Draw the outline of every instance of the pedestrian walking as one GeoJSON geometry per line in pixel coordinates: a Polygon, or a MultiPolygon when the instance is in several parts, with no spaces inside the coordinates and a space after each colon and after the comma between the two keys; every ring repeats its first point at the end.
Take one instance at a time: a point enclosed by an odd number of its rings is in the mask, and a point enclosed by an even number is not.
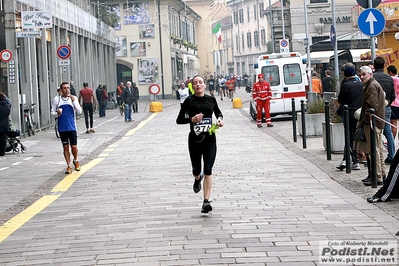
{"type": "Polygon", "coordinates": [[[208,88],[210,93],[210,95],[214,97],[215,87],[215,80],[213,76],[214,75],[210,75],[210,77],[207,81],[208,88]]]}
{"type": "Polygon", "coordinates": [[[92,133],[96,133],[95,132],[93,128],[93,113],[96,108],[96,100],[92,88],[88,87],[88,83],[84,81],[83,86],[84,87],[80,90],[79,95],[79,103],[81,103],[83,110],[85,120],[86,130],[86,134],[92,133]]]}
{"type": "Polygon", "coordinates": [[[184,82],[181,82],[180,85],[180,87],[178,91],[180,96],[179,99],[180,97],[180,105],[182,105],[186,98],[190,95],[189,93],[189,89],[186,87],[184,82]]]}
{"type": "Polygon", "coordinates": [[[117,86],[116,92],[117,98],[117,103],[119,107],[122,103],[122,96],[123,90],[125,87],[123,82],[119,82],[121,83],[117,86]]]}
{"type": "Polygon", "coordinates": [[[75,112],[79,114],[83,111],[76,96],[70,95],[69,84],[68,82],[63,82],[60,86],[61,91],[61,95],[54,98],[52,105],[51,114],[57,118],[58,129],[63,147],[63,153],[65,160],[67,164],[66,174],[72,174],[72,168],[70,155],[72,152],[73,158],[73,164],[76,171],[80,171],[80,165],[78,159],[77,133],[75,112]]]}
{"type": "Polygon", "coordinates": [[[226,85],[228,89],[228,95],[231,100],[232,101],[233,101],[234,95],[235,85],[236,83],[234,78],[230,78],[230,79],[226,81],[226,85]]]}
{"type": "Polygon", "coordinates": [[[180,81],[178,77],[176,77],[174,83],[175,95],[176,99],[180,100],[180,98],[178,90],[179,90],[181,81],[180,81]]]}
{"type": "Polygon", "coordinates": [[[322,87],[323,93],[326,92],[335,92],[335,84],[336,84],[334,80],[331,76],[331,72],[330,70],[326,70],[325,72],[325,76],[322,80],[322,87]]]}
{"type": "Polygon", "coordinates": [[[226,97],[226,79],[221,75],[220,74],[218,81],[220,93],[221,100],[223,101],[223,97],[226,97]]]}
{"type": "Polygon", "coordinates": [[[205,79],[201,76],[197,75],[192,79],[194,94],[187,98],[182,105],[176,121],[177,124],[186,124],[190,123],[190,131],[188,137],[188,146],[192,167],[192,173],[195,179],[193,186],[194,193],[198,193],[201,189],[201,182],[204,178],[203,187],[203,202],[201,212],[206,213],[212,211],[212,207],[210,203],[210,197],[213,183],[212,170],[215,161],[217,148],[216,141],[216,135],[208,131],[214,126],[223,127],[223,116],[214,97],[205,94],[205,79]],[[216,123],[212,123],[213,113],[217,119],[216,123]],[[204,167],[201,173],[201,162],[202,158],[204,167]]]}
{"type": "Polygon", "coordinates": [[[7,140],[6,142],[7,133],[9,130],[10,125],[9,124],[9,117],[11,109],[9,105],[7,104],[6,97],[1,91],[0,94],[0,156],[4,156],[6,151],[6,146],[7,140]]]}
{"type": "Polygon", "coordinates": [[[318,97],[322,96],[322,85],[321,80],[317,77],[317,73],[315,72],[313,72],[312,75],[312,80],[311,78],[312,86],[312,91],[316,93],[318,97]]]}
{"type": "Polygon", "coordinates": [[[257,114],[257,127],[260,128],[262,127],[263,111],[264,109],[265,113],[265,116],[267,127],[273,127],[273,125],[271,121],[270,110],[270,102],[272,95],[270,86],[268,82],[264,80],[264,76],[262,73],[258,74],[258,82],[255,83],[253,87],[252,94],[253,100],[254,100],[256,104],[257,114]]]}
{"type": "Polygon", "coordinates": [[[134,113],[138,113],[138,106],[139,94],[139,90],[136,84],[136,82],[134,82],[132,83],[133,99],[133,106],[132,104],[133,111],[134,113]]]}
{"type": "MultiPolygon", "coordinates": [[[[385,117],[385,99],[384,92],[381,86],[373,77],[373,73],[371,68],[367,66],[362,66],[360,69],[360,78],[364,86],[364,90],[361,113],[359,118],[358,127],[363,128],[365,133],[366,141],[355,141],[355,149],[363,151],[367,155],[368,176],[361,181],[367,186],[372,186],[371,177],[371,163],[370,158],[371,152],[370,127],[371,129],[370,120],[370,110],[372,107],[375,111],[375,115],[381,118],[385,117]]],[[[385,168],[383,156],[382,139],[382,131],[384,127],[384,122],[376,118],[376,122],[373,128],[375,132],[376,142],[376,159],[377,181],[377,185],[382,185],[385,174],[385,168]]]]}
{"type": "Polygon", "coordinates": [[[101,89],[101,100],[99,102],[99,117],[106,117],[106,112],[108,100],[109,97],[108,96],[107,86],[105,85],[103,85],[101,89]]]}
{"type": "Polygon", "coordinates": [[[70,94],[74,96],[77,96],[77,94],[73,84],[73,81],[70,81],[70,94]]]}
{"type": "Polygon", "coordinates": [[[134,100],[132,84],[129,80],[126,84],[126,86],[123,91],[122,96],[122,101],[125,106],[125,113],[124,111],[125,117],[125,122],[131,122],[132,120],[132,115],[131,117],[132,111],[132,105],[134,100]]]}

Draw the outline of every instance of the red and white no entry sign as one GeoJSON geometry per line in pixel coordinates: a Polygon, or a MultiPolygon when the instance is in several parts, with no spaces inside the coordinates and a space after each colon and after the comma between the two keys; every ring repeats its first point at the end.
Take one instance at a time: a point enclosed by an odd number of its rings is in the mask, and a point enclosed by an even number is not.
{"type": "Polygon", "coordinates": [[[159,94],[160,90],[160,86],[157,84],[151,84],[149,88],[150,93],[154,95],[159,94]]]}
{"type": "Polygon", "coordinates": [[[57,50],[57,54],[60,59],[65,59],[69,58],[71,54],[71,50],[69,46],[65,45],[60,45],[62,46],[59,46],[57,50]]]}
{"type": "Polygon", "coordinates": [[[11,60],[12,58],[12,54],[10,50],[6,49],[5,49],[1,51],[0,54],[0,58],[3,62],[7,62],[11,60]]]}

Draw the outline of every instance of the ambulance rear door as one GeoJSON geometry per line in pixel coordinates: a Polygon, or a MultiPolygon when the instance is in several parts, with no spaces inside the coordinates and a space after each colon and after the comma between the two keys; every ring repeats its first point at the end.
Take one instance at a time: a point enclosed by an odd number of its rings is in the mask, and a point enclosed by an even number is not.
{"type": "Polygon", "coordinates": [[[284,103],[284,107],[286,111],[292,112],[292,98],[296,99],[295,100],[295,107],[296,111],[300,111],[300,101],[302,100],[306,101],[306,90],[307,80],[305,70],[300,55],[288,58],[282,58],[281,62],[282,74],[282,82],[283,86],[282,89],[281,98],[284,103]]]}

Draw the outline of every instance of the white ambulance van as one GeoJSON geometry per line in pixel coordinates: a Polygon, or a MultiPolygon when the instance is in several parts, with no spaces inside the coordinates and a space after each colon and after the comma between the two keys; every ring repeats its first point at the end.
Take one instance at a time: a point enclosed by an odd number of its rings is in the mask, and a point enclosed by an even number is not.
{"type": "MultiPolygon", "coordinates": [[[[271,116],[274,116],[282,114],[291,114],[292,110],[292,98],[295,98],[295,110],[300,111],[301,100],[306,100],[306,92],[308,88],[308,80],[306,75],[305,66],[299,53],[295,52],[289,53],[276,53],[263,55],[258,57],[257,61],[254,65],[255,71],[253,77],[253,84],[258,81],[256,76],[261,73],[264,75],[264,79],[270,84],[272,92],[272,98],[270,102],[270,108],[271,116]]],[[[253,119],[256,120],[256,107],[253,101],[251,101],[250,108],[250,113],[253,119]]]]}

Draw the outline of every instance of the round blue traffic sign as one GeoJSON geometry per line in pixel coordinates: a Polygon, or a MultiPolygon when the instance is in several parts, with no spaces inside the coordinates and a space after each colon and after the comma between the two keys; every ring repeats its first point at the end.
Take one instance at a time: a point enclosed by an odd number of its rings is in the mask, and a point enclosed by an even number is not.
{"type": "Polygon", "coordinates": [[[286,39],[282,39],[280,42],[280,45],[284,48],[288,46],[289,44],[289,43],[286,39]]]}
{"type": "Polygon", "coordinates": [[[71,50],[69,46],[65,45],[60,45],[62,46],[59,46],[57,50],[57,54],[60,59],[65,59],[69,58],[71,54],[71,50]]]}
{"type": "Polygon", "coordinates": [[[361,32],[368,36],[376,36],[378,35],[384,30],[386,22],[384,16],[379,10],[373,8],[370,8],[366,9],[359,15],[358,20],[358,26],[361,32]]]}

